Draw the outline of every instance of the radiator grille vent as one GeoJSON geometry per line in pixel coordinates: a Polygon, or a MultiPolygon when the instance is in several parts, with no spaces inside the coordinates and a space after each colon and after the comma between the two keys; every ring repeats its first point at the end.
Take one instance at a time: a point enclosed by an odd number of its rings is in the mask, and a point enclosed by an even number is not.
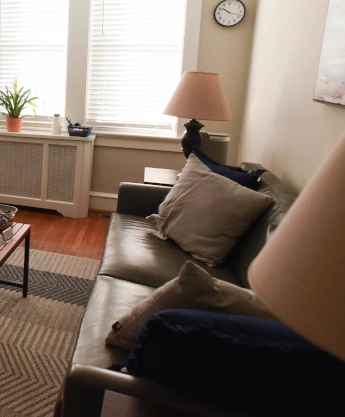
{"type": "Polygon", "coordinates": [[[43,162],[43,145],[39,144],[35,144],[11,142],[0,142],[0,194],[7,195],[34,198],[41,198],[41,192],[42,164],[43,162]]]}
{"type": "Polygon", "coordinates": [[[49,145],[48,184],[47,196],[48,200],[74,203],[74,186],[76,162],[76,154],[77,148],[73,146],[49,145]]]}

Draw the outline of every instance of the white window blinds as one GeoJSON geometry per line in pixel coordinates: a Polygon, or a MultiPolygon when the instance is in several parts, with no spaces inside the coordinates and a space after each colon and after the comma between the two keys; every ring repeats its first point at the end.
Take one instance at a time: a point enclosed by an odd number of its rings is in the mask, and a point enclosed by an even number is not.
{"type": "MultiPolygon", "coordinates": [[[[67,40],[68,32],[68,0],[0,0],[0,88],[12,85],[13,78],[18,75],[19,87],[23,86],[28,89],[32,89],[34,94],[39,96],[37,114],[41,116],[51,116],[55,113],[64,114],[65,100],[67,40]]],[[[28,108],[28,112],[33,112],[28,108]]]]}
{"type": "Polygon", "coordinates": [[[118,0],[93,0],[88,95],[88,123],[106,126],[122,126],[156,128],[172,128],[172,119],[161,114],[175,88],[181,75],[182,54],[184,33],[186,0],[142,0],[138,1],[118,0]]]}

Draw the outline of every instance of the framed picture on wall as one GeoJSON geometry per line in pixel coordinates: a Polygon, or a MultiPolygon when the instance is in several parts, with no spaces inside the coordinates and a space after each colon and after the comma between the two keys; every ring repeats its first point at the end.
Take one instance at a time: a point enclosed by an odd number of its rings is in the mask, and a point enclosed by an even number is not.
{"type": "Polygon", "coordinates": [[[339,105],[345,107],[345,0],[330,0],[322,46],[318,71],[314,96],[314,101],[339,105]]]}

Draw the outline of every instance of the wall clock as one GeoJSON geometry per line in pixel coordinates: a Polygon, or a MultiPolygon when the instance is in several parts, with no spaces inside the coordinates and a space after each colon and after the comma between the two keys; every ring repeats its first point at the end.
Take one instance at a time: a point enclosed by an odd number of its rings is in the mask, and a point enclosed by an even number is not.
{"type": "Polygon", "coordinates": [[[222,26],[229,27],[236,25],[242,21],[245,15],[246,11],[244,4],[239,0],[234,0],[230,1],[223,1],[216,6],[214,13],[214,17],[218,24],[222,26]]]}

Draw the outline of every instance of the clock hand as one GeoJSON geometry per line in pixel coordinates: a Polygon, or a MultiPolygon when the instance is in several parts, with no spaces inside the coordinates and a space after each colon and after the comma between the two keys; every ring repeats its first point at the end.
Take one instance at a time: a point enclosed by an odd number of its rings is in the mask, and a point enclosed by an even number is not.
{"type": "Polygon", "coordinates": [[[221,9],[223,10],[230,14],[234,14],[238,16],[240,15],[235,13],[229,12],[227,9],[223,8],[221,9]]]}

